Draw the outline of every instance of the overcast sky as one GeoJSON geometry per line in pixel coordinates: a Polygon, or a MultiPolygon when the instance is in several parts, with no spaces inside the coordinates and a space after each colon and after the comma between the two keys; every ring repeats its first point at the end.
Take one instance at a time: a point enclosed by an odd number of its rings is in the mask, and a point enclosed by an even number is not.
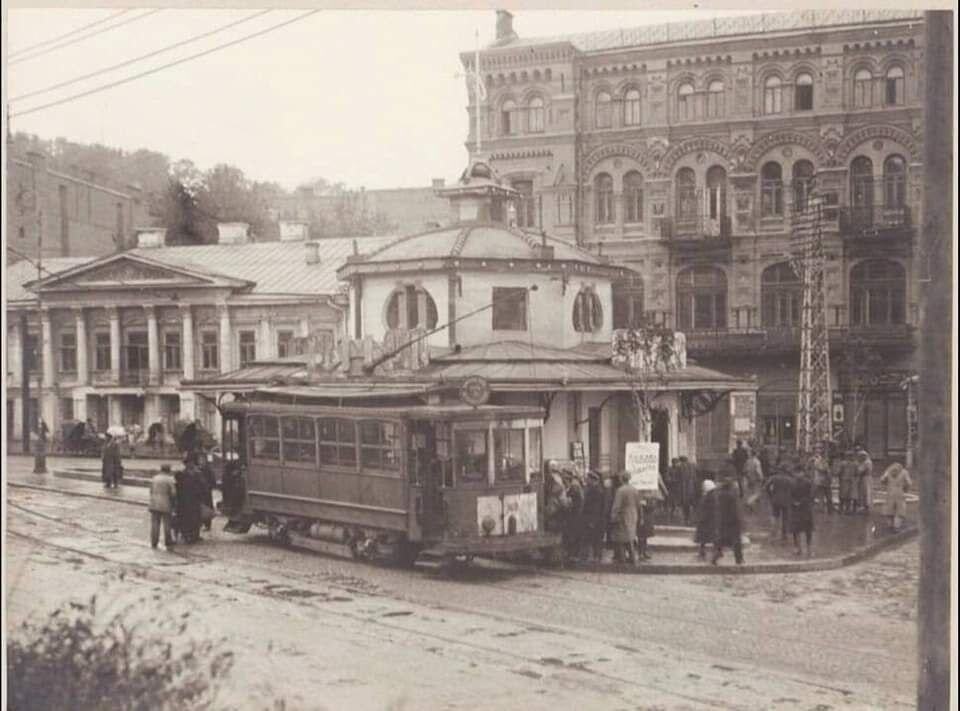
{"type": "MultiPolygon", "coordinates": [[[[467,133],[466,94],[458,53],[473,49],[477,29],[484,46],[494,38],[494,11],[323,11],[233,47],[84,98],[22,116],[15,113],[75,94],[297,17],[305,11],[275,10],[211,37],[107,74],[10,104],[12,130],[130,149],[151,148],[175,159],[188,158],[204,169],[221,162],[237,165],[251,178],[277,181],[289,188],[315,176],[368,188],[428,185],[433,177],[453,178],[462,170],[467,156],[463,144],[467,133]]],[[[127,60],[254,14],[254,10],[165,10],[39,57],[18,61],[16,52],[117,12],[113,10],[19,10],[9,10],[8,35],[7,98],[15,97],[127,60]]],[[[725,11],[620,12],[520,11],[513,24],[520,37],[545,36],[735,14],[725,11]]],[[[134,10],[107,25],[145,14],[148,10],[134,10]]]]}

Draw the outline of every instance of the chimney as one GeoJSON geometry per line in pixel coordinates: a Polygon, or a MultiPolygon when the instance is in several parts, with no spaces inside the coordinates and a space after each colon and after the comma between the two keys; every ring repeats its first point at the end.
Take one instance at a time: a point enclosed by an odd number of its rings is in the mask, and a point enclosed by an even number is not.
{"type": "Polygon", "coordinates": [[[312,265],[319,264],[321,261],[319,249],[321,244],[317,241],[307,241],[305,244],[306,251],[305,264],[312,265]]]}
{"type": "Polygon", "coordinates": [[[306,221],[279,220],[280,241],[306,241],[309,237],[309,225],[306,221]]]}
{"type": "Polygon", "coordinates": [[[165,246],[166,228],[149,227],[151,228],[141,228],[136,231],[137,241],[137,247],[145,249],[148,248],[159,248],[165,246]]]}
{"type": "Polygon", "coordinates": [[[445,179],[441,178],[433,178],[432,181],[432,188],[435,190],[441,189],[445,187],[445,179]]]}
{"type": "Polygon", "coordinates": [[[231,222],[227,223],[217,223],[218,235],[218,244],[225,245],[243,245],[250,242],[249,229],[249,224],[242,222],[231,222]]]}
{"type": "Polygon", "coordinates": [[[513,14],[506,10],[496,10],[496,44],[504,44],[515,39],[518,37],[513,28],[513,14]]]}

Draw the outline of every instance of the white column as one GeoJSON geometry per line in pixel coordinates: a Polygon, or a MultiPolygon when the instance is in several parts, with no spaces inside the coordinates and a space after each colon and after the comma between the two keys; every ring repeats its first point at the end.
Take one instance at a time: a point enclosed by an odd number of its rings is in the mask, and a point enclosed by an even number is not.
{"type": "Polygon", "coordinates": [[[55,371],[52,329],[49,310],[43,307],[40,312],[41,323],[42,359],[42,386],[49,389],[55,385],[55,371]]]}
{"type": "MultiPolygon", "coordinates": [[[[156,310],[155,306],[151,304],[143,306],[146,313],[148,348],[148,368],[149,382],[151,385],[160,383],[160,357],[159,334],[156,310]]],[[[145,413],[148,406],[145,402],[145,413]]]]}
{"type": "MultiPolygon", "coordinates": [[[[88,349],[88,342],[85,315],[82,307],[77,307],[74,311],[75,316],[76,346],[77,384],[84,385],[89,382],[88,349]]],[[[79,419],[85,420],[86,417],[81,418],[75,415],[79,419]]]]}
{"type": "Polygon", "coordinates": [[[143,426],[145,430],[152,424],[161,420],[160,407],[160,396],[148,393],[144,395],[144,419],[143,426]]]}
{"type": "Polygon", "coordinates": [[[7,365],[8,373],[11,373],[9,383],[19,386],[23,384],[21,382],[22,358],[22,346],[20,336],[20,330],[17,324],[18,320],[14,312],[8,311],[8,325],[6,345],[7,365]]]}
{"type": "MultiPolygon", "coordinates": [[[[194,330],[192,318],[191,306],[187,305],[182,307],[180,312],[182,329],[182,379],[191,381],[194,377],[195,360],[194,349],[194,330]]],[[[183,395],[181,395],[181,403],[183,402],[183,395]]],[[[184,406],[181,404],[181,411],[184,406]]]]}
{"type": "Polygon", "coordinates": [[[273,336],[271,326],[269,319],[265,318],[260,320],[259,324],[258,345],[258,357],[265,359],[277,358],[276,345],[276,340],[273,336]]]}
{"type": "Polygon", "coordinates": [[[122,406],[120,396],[116,395],[108,395],[108,426],[122,425],[122,406]]]}
{"type": "Polygon", "coordinates": [[[113,382],[119,382],[120,378],[121,360],[121,333],[118,307],[108,307],[107,310],[109,319],[111,358],[111,373],[113,382]]]}
{"type": "Polygon", "coordinates": [[[86,392],[76,392],[72,393],[74,418],[79,421],[84,421],[88,418],[87,399],[86,392]]]}
{"type": "Polygon", "coordinates": [[[179,419],[192,421],[197,418],[196,403],[196,398],[194,393],[190,392],[181,391],[179,397],[179,419]]]}
{"type": "Polygon", "coordinates": [[[219,332],[220,354],[220,373],[226,373],[232,370],[232,333],[229,309],[226,304],[220,304],[218,307],[220,327],[219,332]]]}

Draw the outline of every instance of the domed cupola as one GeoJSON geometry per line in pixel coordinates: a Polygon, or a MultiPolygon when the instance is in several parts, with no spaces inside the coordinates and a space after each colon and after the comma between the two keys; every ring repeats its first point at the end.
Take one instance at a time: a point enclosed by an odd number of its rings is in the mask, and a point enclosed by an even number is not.
{"type": "Polygon", "coordinates": [[[478,157],[473,160],[462,173],[456,185],[438,190],[438,194],[450,200],[460,223],[473,222],[506,224],[507,205],[521,196],[512,187],[506,186],[488,162],[478,157]]]}

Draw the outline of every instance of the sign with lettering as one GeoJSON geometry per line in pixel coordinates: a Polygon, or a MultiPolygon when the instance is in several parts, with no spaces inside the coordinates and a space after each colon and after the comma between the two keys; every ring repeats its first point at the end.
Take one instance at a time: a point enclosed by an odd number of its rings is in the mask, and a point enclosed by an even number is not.
{"type": "Polygon", "coordinates": [[[625,446],[625,468],[631,477],[631,484],[637,489],[643,491],[657,491],[659,478],[659,442],[627,442],[625,446]]]}

